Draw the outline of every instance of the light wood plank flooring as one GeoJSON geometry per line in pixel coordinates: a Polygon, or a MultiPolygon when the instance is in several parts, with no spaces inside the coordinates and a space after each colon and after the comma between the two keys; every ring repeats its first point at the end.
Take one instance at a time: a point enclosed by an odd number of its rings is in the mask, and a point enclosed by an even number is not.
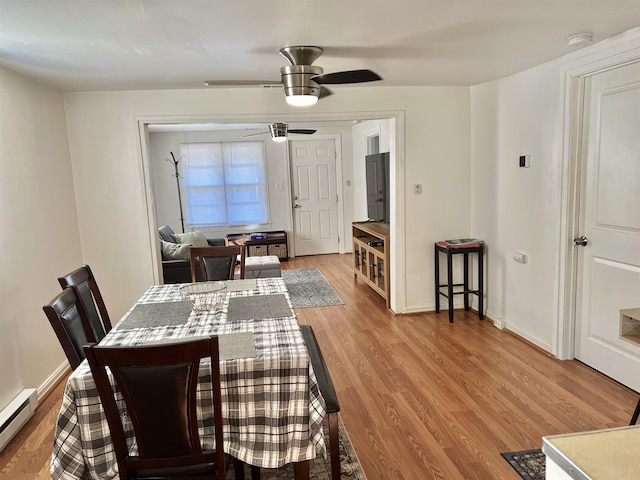
{"type": "MultiPolygon", "coordinates": [[[[499,452],[540,448],[541,436],[627,425],[638,398],[636,393],[576,361],[559,361],[508,332],[498,330],[488,321],[480,321],[473,312],[457,311],[453,325],[448,323],[446,312],[395,316],[386,310],[384,300],[355,278],[351,269],[352,255],[324,255],[298,258],[283,263],[283,269],[318,267],[343,300],[345,305],[296,310],[300,322],[313,325],[341,401],[343,420],[369,480],[406,479],[495,479],[518,480],[518,476],[501,456],[499,452]]],[[[0,455],[0,479],[47,479],[53,431],[63,386],[59,385],[38,409],[36,415],[0,455]]]]}

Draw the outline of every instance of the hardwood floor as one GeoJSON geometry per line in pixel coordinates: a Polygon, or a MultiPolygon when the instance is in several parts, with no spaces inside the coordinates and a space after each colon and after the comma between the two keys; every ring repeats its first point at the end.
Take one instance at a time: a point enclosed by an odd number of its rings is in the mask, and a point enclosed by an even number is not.
{"type": "MultiPolygon", "coordinates": [[[[297,309],[299,321],[313,326],[332,376],[342,407],[341,416],[369,480],[406,479],[497,479],[516,480],[520,478],[501,456],[500,452],[538,448],[544,435],[614,427],[627,425],[638,399],[637,394],[577,361],[559,361],[508,332],[498,330],[488,321],[481,321],[471,312],[457,311],[453,325],[448,323],[447,312],[395,316],[386,309],[384,300],[355,278],[351,269],[352,255],[324,255],[298,258],[283,263],[282,269],[318,267],[345,303],[339,306],[297,309]]],[[[53,431],[63,388],[60,384],[37,410],[36,415],[0,455],[0,479],[47,478],[53,431]]]]}

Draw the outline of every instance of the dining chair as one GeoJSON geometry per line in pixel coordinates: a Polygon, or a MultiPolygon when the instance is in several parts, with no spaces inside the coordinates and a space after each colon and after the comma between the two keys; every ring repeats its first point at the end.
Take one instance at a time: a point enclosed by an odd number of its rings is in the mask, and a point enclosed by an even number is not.
{"type": "Polygon", "coordinates": [[[86,344],[96,341],[91,328],[87,314],[74,289],[70,288],[66,288],[48,304],[42,307],[56,335],[73,370],[75,370],[85,358],[83,347],[86,344]]]}
{"type": "Polygon", "coordinates": [[[193,247],[190,248],[190,260],[192,283],[198,281],[197,274],[197,270],[199,269],[202,281],[227,280],[234,280],[236,267],[239,261],[239,279],[245,279],[245,247],[242,245],[229,246],[193,247]]]}
{"type": "Polygon", "coordinates": [[[223,443],[223,428],[218,341],[217,336],[189,341],[138,346],[108,346],[88,345],[84,349],[106,417],[121,479],[211,479],[224,480],[226,470],[223,443]],[[211,357],[211,392],[201,392],[213,409],[213,425],[206,428],[214,427],[215,450],[207,451],[203,450],[200,439],[196,414],[196,396],[200,359],[211,357]],[[111,371],[113,383],[122,396],[133,431],[134,439],[138,448],[137,455],[129,453],[120,411],[106,367],[111,371]]]}
{"type": "Polygon", "coordinates": [[[331,470],[331,480],[341,480],[341,467],[339,449],[339,426],[338,417],[340,409],[340,404],[328,369],[316,338],[313,329],[310,325],[300,325],[300,329],[307,349],[312,367],[318,383],[318,387],[325,401],[327,414],[325,418],[328,424],[329,434],[329,447],[331,470]]]}
{"type": "Polygon", "coordinates": [[[97,343],[113,328],[103,299],[94,276],[88,264],[83,266],[57,279],[63,289],[69,287],[74,288],[89,318],[91,327],[97,343]]]}

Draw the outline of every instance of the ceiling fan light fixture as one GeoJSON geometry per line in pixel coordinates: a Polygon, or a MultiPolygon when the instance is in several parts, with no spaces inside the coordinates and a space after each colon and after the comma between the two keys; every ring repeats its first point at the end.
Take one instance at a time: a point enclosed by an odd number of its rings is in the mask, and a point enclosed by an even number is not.
{"type": "Polygon", "coordinates": [[[287,124],[281,123],[274,123],[269,125],[269,128],[272,139],[275,142],[285,142],[287,139],[287,124]]]}
{"type": "Polygon", "coordinates": [[[311,106],[316,104],[318,100],[318,96],[312,95],[301,94],[299,95],[289,95],[285,96],[287,104],[298,107],[311,106]]]}
{"type": "Polygon", "coordinates": [[[309,65],[290,65],[281,68],[281,78],[284,89],[285,97],[287,104],[298,107],[314,106],[317,102],[320,94],[320,85],[312,80],[313,76],[321,75],[324,70],[320,67],[309,65]]]}

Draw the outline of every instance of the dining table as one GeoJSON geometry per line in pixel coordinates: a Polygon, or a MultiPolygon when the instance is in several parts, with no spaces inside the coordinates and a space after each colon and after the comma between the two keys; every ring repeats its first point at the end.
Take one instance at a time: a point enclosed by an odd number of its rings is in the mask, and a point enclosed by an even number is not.
{"type": "MultiPolygon", "coordinates": [[[[286,287],[281,277],[227,281],[219,303],[205,310],[196,309],[183,300],[186,284],[152,285],[135,303],[99,344],[105,346],[127,346],[187,340],[191,338],[216,335],[219,339],[224,445],[224,452],[250,465],[267,468],[277,468],[294,463],[296,478],[308,478],[310,461],[319,456],[327,456],[322,424],[326,409],[286,287]]],[[[119,479],[116,461],[105,416],[89,366],[86,359],[72,372],[67,381],[55,430],[50,472],[53,479],[119,479]]],[[[204,449],[216,448],[212,435],[204,435],[206,425],[212,425],[213,413],[210,398],[204,393],[211,381],[210,370],[206,366],[208,360],[202,362],[199,374],[198,423],[204,449]]],[[[123,423],[126,431],[131,437],[132,426],[121,403],[123,423]]],[[[129,453],[136,454],[136,445],[132,442],[129,453]]]]}

